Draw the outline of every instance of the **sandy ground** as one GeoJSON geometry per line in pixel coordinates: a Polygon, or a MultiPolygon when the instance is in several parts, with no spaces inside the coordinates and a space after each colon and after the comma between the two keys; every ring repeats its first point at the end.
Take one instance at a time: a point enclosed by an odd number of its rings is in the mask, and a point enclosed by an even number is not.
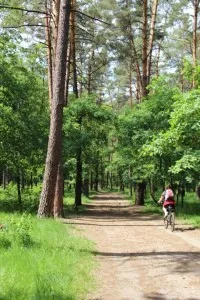
{"type": "Polygon", "coordinates": [[[97,251],[96,256],[99,263],[99,267],[94,275],[97,281],[97,288],[94,294],[90,294],[87,300],[141,300],[150,299],[165,300],[169,299],[184,300],[200,300],[200,230],[194,230],[190,226],[182,224],[181,222],[176,223],[176,228],[174,232],[164,228],[162,219],[154,215],[145,215],[140,212],[141,208],[134,206],[130,206],[128,201],[116,194],[109,194],[104,193],[97,196],[95,200],[89,205],[86,214],[74,218],[65,220],[65,222],[75,224],[74,226],[80,230],[83,235],[95,242],[97,251]]]}

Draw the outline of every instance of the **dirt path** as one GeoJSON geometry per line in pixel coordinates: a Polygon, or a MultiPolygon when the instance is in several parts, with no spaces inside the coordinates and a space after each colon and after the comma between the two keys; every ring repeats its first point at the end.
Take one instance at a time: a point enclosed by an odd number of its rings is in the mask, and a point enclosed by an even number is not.
{"type": "Polygon", "coordinates": [[[129,206],[128,201],[124,200],[117,194],[100,194],[96,198],[88,207],[87,213],[83,216],[67,220],[67,222],[75,224],[87,238],[95,241],[97,249],[97,259],[99,262],[99,268],[96,273],[98,285],[97,291],[93,295],[89,295],[89,300],[140,300],[151,299],[164,300],[168,299],[185,300],[200,300],[200,230],[193,230],[188,226],[178,223],[173,233],[168,229],[164,229],[162,220],[158,217],[151,215],[145,215],[140,213],[140,208],[129,206]]]}

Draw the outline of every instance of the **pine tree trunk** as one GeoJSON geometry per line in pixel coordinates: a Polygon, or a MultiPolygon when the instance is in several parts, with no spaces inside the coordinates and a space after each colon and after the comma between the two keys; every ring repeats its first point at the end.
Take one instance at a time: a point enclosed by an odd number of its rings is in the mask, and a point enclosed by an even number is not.
{"type": "Polygon", "coordinates": [[[152,61],[153,42],[154,41],[155,29],[156,18],[157,14],[158,0],[154,0],[152,4],[151,20],[150,31],[150,35],[148,47],[148,51],[147,56],[148,54],[147,69],[147,84],[151,83],[150,82],[151,71],[152,61]]]}
{"type": "Polygon", "coordinates": [[[63,110],[65,91],[66,62],[68,42],[69,21],[70,7],[70,0],[61,0],[57,42],[56,60],[54,76],[53,91],[53,97],[51,117],[50,124],[50,129],[45,169],[43,184],[38,212],[38,216],[43,217],[48,217],[52,215],[53,207],[53,202],[55,194],[58,165],[60,161],[61,156],[62,140],[62,132],[63,110]]]}
{"type": "Polygon", "coordinates": [[[51,32],[50,19],[49,15],[49,11],[48,7],[47,0],[46,0],[45,5],[46,9],[45,26],[46,41],[47,47],[47,52],[48,70],[48,83],[49,95],[50,109],[52,105],[53,91],[53,68],[52,53],[52,49],[51,32]]]}
{"type": "Polygon", "coordinates": [[[82,192],[82,151],[81,146],[77,149],[77,153],[76,174],[76,178],[75,195],[75,206],[78,206],[82,204],[82,198],[81,200],[82,192]]]}
{"type": "Polygon", "coordinates": [[[130,104],[131,108],[133,105],[133,97],[132,82],[132,63],[130,63],[129,74],[129,92],[130,104]]]}
{"type": "MultiPolygon", "coordinates": [[[[193,34],[193,47],[192,51],[193,57],[193,66],[195,67],[197,63],[197,22],[199,6],[199,0],[195,0],[193,1],[194,11],[194,17],[193,34]]],[[[195,79],[194,77],[194,73],[193,75],[193,80],[192,87],[194,88],[196,85],[195,79]]]]}
{"type": "Polygon", "coordinates": [[[147,90],[146,88],[148,84],[147,69],[147,46],[148,42],[147,29],[147,0],[143,0],[143,20],[142,37],[143,42],[142,51],[142,97],[145,97],[147,94],[147,90]]]}
{"type": "Polygon", "coordinates": [[[71,39],[71,46],[70,50],[72,58],[72,63],[73,81],[73,92],[77,99],[78,97],[78,90],[77,77],[76,60],[76,44],[75,40],[76,36],[76,25],[75,14],[76,4],[76,0],[72,0],[72,8],[70,17],[71,29],[70,33],[71,39]]]}
{"type": "Polygon", "coordinates": [[[63,217],[64,217],[63,197],[64,193],[63,175],[62,162],[60,161],[58,165],[57,175],[56,184],[56,188],[54,200],[54,208],[53,213],[54,217],[58,218],[63,217]]]}

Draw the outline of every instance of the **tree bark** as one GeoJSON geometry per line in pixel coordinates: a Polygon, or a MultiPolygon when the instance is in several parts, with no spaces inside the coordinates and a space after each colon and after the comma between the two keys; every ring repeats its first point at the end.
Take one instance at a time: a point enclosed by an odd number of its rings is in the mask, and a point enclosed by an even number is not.
{"type": "Polygon", "coordinates": [[[145,97],[147,94],[147,90],[146,88],[148,84],[147,69],[147,47],[148,43],[147,30],[147,0],[143,0],[143,20],[142,37],[143,44],[142,49],[142,97],[145,97]]]}
{"type": "Polygon", "coordinates": [[[158,0],[154,0],[152,6],[152,11],[151,16],[152,16],[151,20],[150,31],[150,35],[148,47],[148,51],[147,56],[148,54],[147,71],[147,77],[148,77],[147,81],[148,85],[150,82],[151,71],[152,61],[152,56],[153,44],[155,32],[155,28],[156,18],[157,14],[158,0]]]}
{"type": "Polygon", "coordinates": [[[53,0],[52,3],[52,25],[53,43],[52,42],[53,50],[53,56],[54,68],[53,68],[55,71],[56,57],[57,46],[58,34],[59,16],[60,12],[60,7],[61,1],[59,0],[53,0]]]}
{"type": "Polygon", "coordinates": [[[62,144],[62,131],[63,111],[65,91],[66,63],[66,59],[68,43],[69,21],[70,8],[70,4],[71,4],[69,0],[61,0],[60,9],[60,13],[58,30],[56,58],[55,70],[54,75],[55,73],[53,88],[53,95],[52,110],[50,124],[50,129],[45,169],[43,184],[38,211],[38,216],[43,217],[48,217],[52,215],[53,207],[53,203],[55,194],[58,165],[60,161],[62,144]]]}
{"type": "Polygon", "coordinates": [[[46,5],[46,10],[45,25],[46,25],[45,29],[47,48],[47,52],[48,70],[48,83],[49,95],[50,109],[52,105],[53,89],[53,68],[52,53],[52,49],[51,32],[50,18],[49,15],[47,2],[46,0],[45,7],[46,5]]]}
{"type": "MultiPolygon", "coordinates": [[[[197,61],[197,22],[199,6],[199,0],[193,0],[192,3],[193,1],[194,11],[194,17],[193,34],[193,46],[192,50],[193,58],[193,66],[196,67],[197,61]]],[[[194,89],[196,85],[194,75],[193,76],[193,83],[192,85],[194,89]]]]}
{"type": "Polygon", "coordinates": [[[63,197],[64,193],[64,186],[63,181],[64,181],[63,177],[63,173],[62,162],[59,162],[58,166],[56,182],[56,187],[54,201],[54,209],[53,213],[54,217],[58,218],[63,217],[64,217],[63,197]]]}
{"type": "Polygon", "coordinates": [[[136,184],[135,199],[135,204],[138,205],[144,205],[144,199],[145,195],[146,183],[144,182],[140,182],[136,184]]]}
{"type": "Polygon", "coordinates": [[[133,97],[132,82],[132,63],[130,63],[129,72],[129,91],[130,105],[132,108],[133,104],[133,97]]]}
{"type": "Polygon", "coordinates": [[[77,99],[79,97],[78,92],[77,74],[76,61],[76,44],[75,40],[76,34],[75,29],[76,23],[75,14],[76,4],[76,0],[72,0],[72,8],[70,16],[71,31],[70,33],[71,41],[71,45],[70,50],[72,58],[72,63],[73,81],[73,92],[77,99]]]}
{"type": "Polygon", "coordinates": [[[83,192],[85,196],[89,198],[89,179],[87,176],[84,180],[83,185],[83,192]]]}
{"type": "Polygon", "coordinates": [[[76,177],[75,194],[75,206],[78,206],[82,204],[82,147],[80,147],[77,149],[77,153],[76,160],[77,158],[76,171],[76,177]]]}
{"type": "Polygon", "coordinates": [[[99,181],[99,156],[98,156],[95,166],[95,178],[94,182],[95,180],[94,184],[94,188],[96,192],[98,191],[99,181]]]}

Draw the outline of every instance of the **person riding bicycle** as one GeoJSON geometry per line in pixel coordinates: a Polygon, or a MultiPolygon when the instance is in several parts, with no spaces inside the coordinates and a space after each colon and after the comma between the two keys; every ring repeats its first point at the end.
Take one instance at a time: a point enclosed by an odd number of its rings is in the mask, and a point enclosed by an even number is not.
{"type": "Polygon", "coordinates": [[[165,190],[162,194],[158,202],[158,203],[162,203],[163,205],[164,218],[165,216],[166,218],[168,214],[167,207],[171,205],[174,209],[175,207],[175,205],[174,194],[172,190],[171,185],[167,185],[165,190]]]}

